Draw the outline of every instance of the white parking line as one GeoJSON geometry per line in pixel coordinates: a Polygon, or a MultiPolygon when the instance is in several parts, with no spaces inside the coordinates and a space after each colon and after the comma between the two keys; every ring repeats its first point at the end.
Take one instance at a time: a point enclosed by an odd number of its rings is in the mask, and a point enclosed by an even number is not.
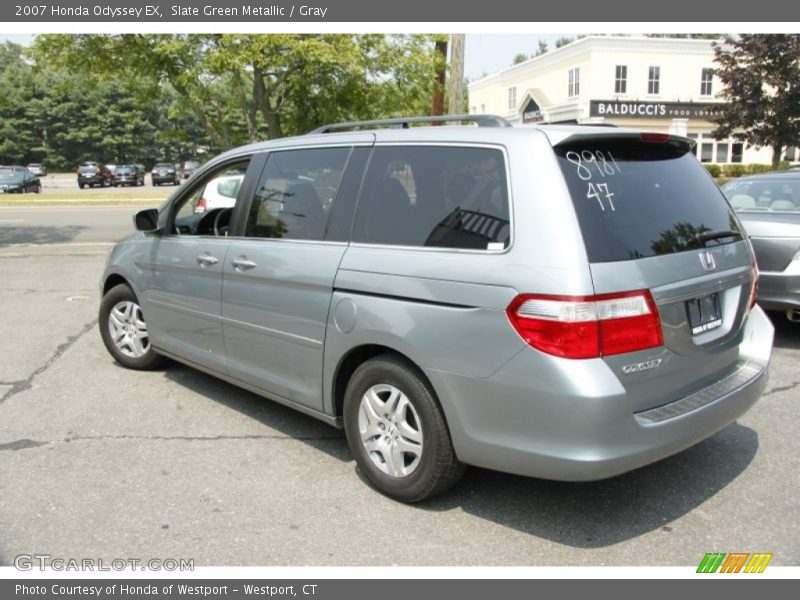
{"type": "Polygon", "coordinates": [[[4,246],[0,246],[0,248],[15,248],[38,247],[56,248],[61,247],[106,247],[115,245],[117,242],[67,242],[65,243],[23,243],[9,244],[4,246]]]}

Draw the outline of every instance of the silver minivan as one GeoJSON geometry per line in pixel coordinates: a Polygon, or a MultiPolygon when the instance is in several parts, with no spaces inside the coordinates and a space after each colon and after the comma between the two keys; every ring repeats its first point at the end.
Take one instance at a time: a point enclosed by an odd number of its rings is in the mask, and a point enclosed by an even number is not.
{"type": "Polygon", "coordinates": [[[454,485],[466,464],[560,481],[605,479],[679,452],[730,424],[754,404],[765,387],[774,329],[756,302],[757,274],[753,251],[726,199],[694,156],[688,138],[603,127],[567,126],[510,127],[501,117],[445,117],[479,126],[424,126],[442,118],[417,118],[332,125],[306,135],[237,148],[209,161],[159,208],[138,212],[134,232],[113,248],[103,276],[99,331],[111,355],[126,368],[151,369],[170,357],[344,429],[362,474],[382,493],[408,503],[428,498],[454,485]],[[210,182],[235,175],[242,179],[234,205],[197,212],[210,182]]]}

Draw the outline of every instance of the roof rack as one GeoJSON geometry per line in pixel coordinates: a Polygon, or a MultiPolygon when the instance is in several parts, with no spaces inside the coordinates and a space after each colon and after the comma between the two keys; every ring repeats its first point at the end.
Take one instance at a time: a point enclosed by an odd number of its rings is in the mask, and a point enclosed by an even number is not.
{"type": "Polygon", "coordinates": [[[328,133],[339,130],[386,127],[408,129],[411,124],[424,123],[463,122],[473,122],[480,127],[511,127],[512,125],[505,119],[495,115],[480,114],[476,115],[454,115],[407,117],[363,121],[345,122],[325,125],[309,132],[309,134],[319,134],[328,133]]]}

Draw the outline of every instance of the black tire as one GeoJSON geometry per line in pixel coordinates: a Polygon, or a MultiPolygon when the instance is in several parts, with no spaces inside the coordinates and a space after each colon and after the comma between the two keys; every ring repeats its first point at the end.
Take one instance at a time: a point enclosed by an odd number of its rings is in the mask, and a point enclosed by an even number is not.
{"type": "Polygon", "coordinates": [[[349,445],[361,471],[372,486],[385,495],[402,502],[413,503],[428,499],[449,489],[461,478],[465,467],[456,457],[447,425],[442,411],[433,391],[420,372],[411,364],[397,356],[385,354],[366,361],[355,370],[348,384],[344,401],[344,425],[349,445]],[[359,413],[362,399],[367,391],[374,386],[383,384],[392,386],[403,393],[418,416],[418,428],[422,436],[422,449],[418,464],[410,474],[397,477],[385,473],[369,455],[362,442],[359,427],[359,413]]]}
{"type": "Polygon", "coordinates": [[[128,302],[135,303],[138,307],[138,300],[130,287],[124,284],[119,284],[111,289],[104,295],[100,305],[98,320],[99,327],[102,340],[107,350],[118,363],[127,368],[138,370],[152,370],[162,365],[166,359],[157,353],[149,343],[149,337],[146,350],[142,356],[136,357],[125,354],[114,342],[112,338],[110,320],[111,312],[118,304],[128,302]]]}
{"type": "Polygon", "coordinates": [[[78,184],[80,189],[84,189],[85,185],[86,184],[80,183],[78,184]]]}

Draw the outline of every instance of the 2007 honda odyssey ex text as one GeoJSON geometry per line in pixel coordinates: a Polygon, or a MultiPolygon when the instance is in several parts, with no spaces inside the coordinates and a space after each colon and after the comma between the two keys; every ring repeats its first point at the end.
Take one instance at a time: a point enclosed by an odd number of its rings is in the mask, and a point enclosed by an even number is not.
{"type": "Polygon", "coordinates": [[[150,369],[168,356],[344,429],[358,465],[374,487],[395,499],[412,502],[433,496],[456,483],[466,464],[556,480],[596,480],[634,469],[685,449],[733,422],[754,404],[765,386],[773,334],[771,324],[756,303],[757,275],[752,249],[725,198],[691,152],[688,138],[603,127],[565,126],[511,127],[499,117],[448,117],[477,126],[415,126],[434,117],[330,125],[307,135],[237,148],[209,161],[160,207],[136,214],[136,230],[112,249],[103,278],[99,328],[109,353],[126,368],[150,369]],[[234,206],[201,211],[206,185],[222,176],[242,177],[234,206]]]}

